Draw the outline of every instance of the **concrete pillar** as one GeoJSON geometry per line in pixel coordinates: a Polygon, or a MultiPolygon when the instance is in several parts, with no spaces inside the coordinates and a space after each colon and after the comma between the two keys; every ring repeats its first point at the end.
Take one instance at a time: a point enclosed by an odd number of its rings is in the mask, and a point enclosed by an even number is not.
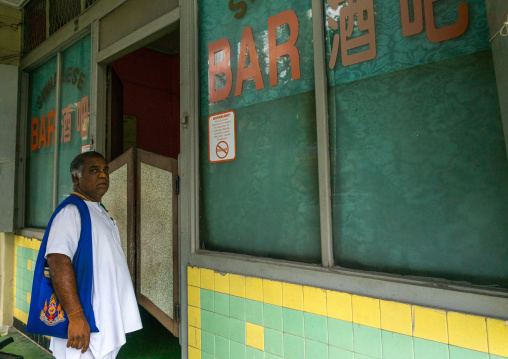
{"type": "Polygon", "coordinates": [[[13,233],[0,233],[0,325],[7,325],[12,326],[13,322],[13,304],[14,268],[14,249],[15,237],[13,233]]]}

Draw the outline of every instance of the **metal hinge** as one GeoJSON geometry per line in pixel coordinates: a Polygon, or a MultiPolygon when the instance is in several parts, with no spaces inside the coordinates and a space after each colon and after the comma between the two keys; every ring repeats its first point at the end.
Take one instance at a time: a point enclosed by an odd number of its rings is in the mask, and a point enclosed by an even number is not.
{"type": "Polygon", "coordinates": [[[176,194],[178,195],[180,192],[180,180],[179,176],[176,176],[176,194]]]}
{"type": "Polygon", "coordinates": [[[174,308],[175,314],[175,318],[176,322],[180,322],[180,307],[177,303],[177,305],[175,305],[175,310],[174,308]]]}

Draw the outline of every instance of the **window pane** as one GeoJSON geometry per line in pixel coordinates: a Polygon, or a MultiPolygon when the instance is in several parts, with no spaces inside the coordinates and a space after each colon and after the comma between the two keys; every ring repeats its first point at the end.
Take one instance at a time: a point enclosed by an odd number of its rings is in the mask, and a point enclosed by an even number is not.
{"type": "Polygon", "coordinates": [[[311,1],[307,0],[260,2],[239,1],[230,9],[227,2],[218,3],[212,0],[201,0],[200,5],[200,76],[201,80],[200,153],[200,232],[201,248],[308,262],[320,263],[320,246],[314,82],[311,1]],[[227,135],[215,131],[214,122],[209,130],[209,116],[234,110],[235,126],[227,135]],[[237,157],[227,156],[233,150],[237,157]],[[213,134],[209,141],[209,131],[213,134]],[[270,69],[270,62],[275,65],[270,69]]]}
{"type": "MultiPolygon", "coordinates": [[[[331,138],[334,238],[335,259],[340,266],[410,275],[425,276],[508,287],[507,252],[508,166],[488,33],[484,1],[466,1],[468,22],[465,32],[456,27],[456,36],[447,40],[439,30],[465,19],[459,10],[459,1],[436,2],[431,16],[425,10],[425,18],[416,6],[410,9],[413,28],[407,24],[399,1],[374,1],[374,12],[369,14],[374,20],[377,52],[374,57],[344,66],[343,52],[339,50],[335,65],[329,71],[329,106],[331,138]],[[420,19],[422,24],[421,31],[416,25],[420,19]]],[[[336,31],[329,24],[345,22],[350,13],[340,7],[326,6],[326,15],[332,19],[327,27],[328,60],[333,59],[335,34],[340,34],[340,25],[336,31]]],[[[373,0],[364,0],[358,3],[368,6],[373,0]]],[[[365,51],[365,46],[349,53],[365,51]]],[[[364,34],[359,32],[357,28],[352,37],[364,34]]]]}
{"type": "Polygon", "coordinates": [[[27,173],[26,186],[26,208],[25,227],[35,227],[44,228],[49,220],[53,210],[52,198],[54,157],[56,89],[56,56],[31,73],[29,79],[30,84],[27,126],[27,158],[26,169],[27,173]]]}
{"type": "Polygon", "coordinates": [[[89,143],[89,106],[90,84],[91,52],[91,39],[87,36],[71,47],[62,53],[62,84],[61,99],[60,122],[60,136],[58,182],[58,202],[60,202],[68,196],[73,190],[70,172],[70,164],[74,157],[81,152],[81,146],[89,143]]]}

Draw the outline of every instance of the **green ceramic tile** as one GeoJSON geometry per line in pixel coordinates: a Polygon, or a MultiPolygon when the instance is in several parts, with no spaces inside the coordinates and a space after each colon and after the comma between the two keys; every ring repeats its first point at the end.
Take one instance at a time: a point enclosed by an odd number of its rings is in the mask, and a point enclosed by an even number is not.
{"type": "Polygon", "coordinates": [[[449,348],[447,344],[440,343],[423,339],[417,338],[413,338],[414,352],[414,359],[449,359],[449,348]]]}
{"type": "Polygon", "coordinates": [[[498,356],[493,354],[488,354],[490,355],[490,359],[508,359],[507,357],[498,356]]]}
{"type": "Polygon", "coordinates": [[[214,317],[215,330],[215,334],[229,339],[229,317],[226,317],[222,315],[216,313],[214,317]]]}
{"type": "Polygon", "coordinates": [[[200,301],[201,309],[208,310],[206,311],[214,312],[214,292],[209,290],[204,289],[200,289],[200,301]]]}
{"type": "Polygon", "coordinates": [[[229,295],[217,292],[215,292],[214,299],[214,305],[215,313],[221,314],[229,317],[229,295]]]}
{"type": "Polygon", "coordinates": [[[410,336],[400,334],[387,331],[382,331],[382,359],[413,359],[413,338],[410,336]]]}
{"type": "Polygon", "coordinates": [[[287,308],[283,308],[283,332],[296,335],[302,337],[304,336],[304,327],[303,312],[287,308]]]}
{"type": "Polygon", "coordinates": [[[237,343],[231,340],[230,345],[230,358],[233,359],[245,359],[246,357],[246,346],[242,344],[237,343]]]}
{"type": "Polygon", "coordinates": [[[343,349],[331,346],[329,346],[329,359],[354,359],[354,354],[352,351],[348,351],[343,349]]]}
{"type": "Polygon", "coordinates": [[[282,359],[282,357],[277,356],[273,354],[265,352],[265,359],[282,359]]]}
{"type": "Polygon", "coordinates": [[[28,314],[29,312],[29,304],[27,302],[23,302],[21,305],[21,308],[20,309],[24,312],[28,314]]]}
{"type": "Polygon", "coordinates": [[[261,302],[256,301],[248,299],[247,298],[245,302],[246,312],[246,321],[257,325],[263,326],[263,303],[261,302]]]}
{"type": "Polygon", "coordinates": [[[308,359],[319,359],[328,358],[328,345],[326,344],[311,340],[306,339],[305,342],[305,358],[308,359]]]}
{"type": "Polygon", "coordinates": [[[353,336],[354,352],[359,354],[363,354],[375,358],[381,358],[381,330],[379,329],[357,324],[353,323],[353,336]]]}
{"type": "Polygon", "coordinates": [[[275,330],[282,331],[282,307],[264,303],[264,326],[275,330]]]}
{"type": "Polygon", "coordinates": [[[201,310],[201,329],[205,331],[207,331],[211,333],[215,333],[214,317],[214,313],[205,310],[201,310]]]}
{"type": "Polygon", "coordinates": [[[327,344],[328,343],[328,339],[327,318],[323,316],[305,312],[304,315],[304,324],[305,338],[327,344]]]}
{"type": "Polygon", "coordinates": [[[31,269],[32,273],[34,271],[36,263],[36,260],[32,260],[31,269]]]}
{"type": "Polygon", "coordinates": [[[347,321],[339,320],[332,318],[328,318],[328,326],[329,344],[336,347],[344,349],[353,352],[353,334],[352,323],[347,321]]]}
{"type": "Polygon", "coordinates": [[[202,330],[201,333],[201,350],[210,354],[214,355],[215,351],[215,335],[206,331],[202,330]]]}
{"type": "Polygon", "coordinates": [[[225,359],[229,359],[230,357],[230,350],[229,346],[230,342],[229,339],[224,338],[219,336],[215,336],[215,354],[216,358],[225,359]]]}
{"type": "Polygon", "coordinates": [[[215,356],[213,355],[202,351],[201,355],[201,359],[215,359],[215,356]]]}
{"type": "Polygon", "coordinates": [[[25,279],[23,282],[23,287],[22,287],[24,291],[29,292],[31,292],[31,288],[29,280],[25,279]]]}
{"type": "Polygon", "coordinates": [[[305,346],[304,339],[300,337],[291,335],[292,334],[283,333],[284,343],[284,357],[287,359],[303,359],[305,355],[305,346]]]}
{"type": "Polygon", "coordinates": [[[264,348],[265,352],[268,352],[279,356],[283,356],[283,333],[280,331],[276,331],[268,328],[264,328],[264,348]]]}
{"type": "Polygon", "coordinates": [[[230,328],[230,338],[231,340],[239,343],[244,344],[246,343],[246,323],[243,321],[238,320],[233,318],[230,318],[229,322],[230,328]]]}
{"type": "Polygon", "coordinates": [[[357,359],[373,359],[373,357],[368,356],[356,353],[354,358],[357,359]]]}
{"type": "Polygon", "coordinates": [[[245,321],[246,314],[245,313],[245,299],[243,298],[238,297],[234,296],[230,296],[229,303],[230,301],[230,317],[233,318],[243,321],[245,321]]]}
{"type": "Polygon", "coordinates": [[[247,346],[246,347],[246,359],[264,359],[264,352],[254,348],[247,346]]]}
{"type": "Polygon", "coordinates": [[[489,359],[489,354],[487,353],[472,350],[460,347],[449,345],[449,355],[450,359],[489,359]]]}

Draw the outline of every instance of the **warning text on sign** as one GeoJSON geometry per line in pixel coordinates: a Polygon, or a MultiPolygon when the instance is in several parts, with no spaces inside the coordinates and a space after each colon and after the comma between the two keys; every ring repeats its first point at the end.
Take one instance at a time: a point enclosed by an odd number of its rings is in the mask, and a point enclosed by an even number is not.
{"type": "Polygon", "coordinates": [[[236,158],[236,148],[235,125],[235,115],[234,111],[229,111],[209,116],[208,122],[209,136],[209,161],[213,163],[220,162],[231,161],[236,158]]]}

